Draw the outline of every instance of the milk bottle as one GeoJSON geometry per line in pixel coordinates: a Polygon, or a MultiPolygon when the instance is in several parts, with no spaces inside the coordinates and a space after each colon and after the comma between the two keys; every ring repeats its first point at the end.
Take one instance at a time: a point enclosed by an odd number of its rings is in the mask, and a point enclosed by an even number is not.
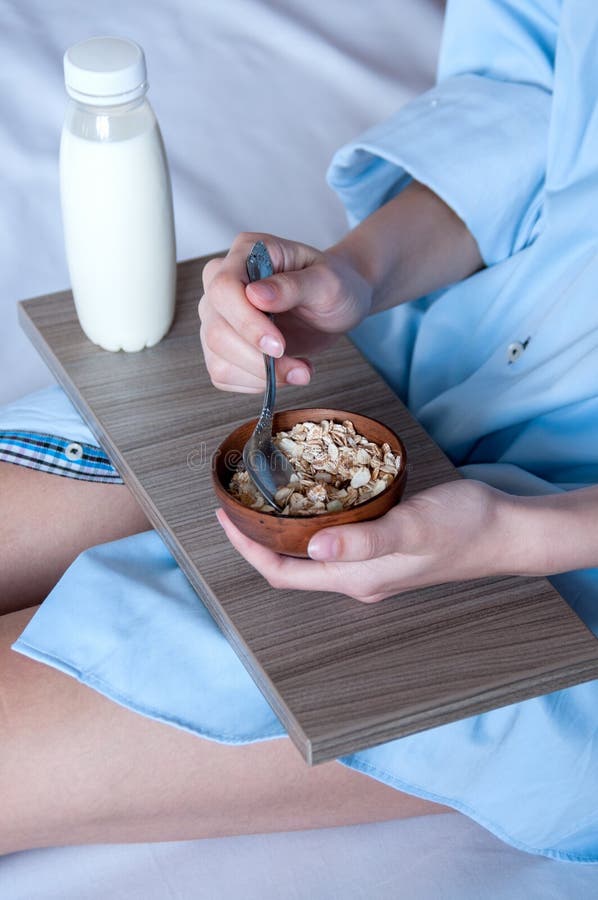
{"type": "Polygon", "coordinates": [[[145,96],[147,89],[145,58],[142,49],[133,41],[99,36],[69,47],[64,57],[65,86],[70,97],[60,143],[60,189],[66,252],[75,304],[80,324],[88,338],[106,350],[137,351],[157,343],[168,331],[174,315],[176,265],[172,195],[165,153],[157,120],[145,96]]]}

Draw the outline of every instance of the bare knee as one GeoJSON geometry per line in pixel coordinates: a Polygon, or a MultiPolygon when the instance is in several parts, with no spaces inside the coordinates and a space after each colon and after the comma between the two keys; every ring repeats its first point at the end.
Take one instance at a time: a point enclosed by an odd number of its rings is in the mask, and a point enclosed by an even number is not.
{"type": "Polygon", "coordinates": [[[150,525],[126,486],[94,483],[56,476],[8,463],[0,463],[0,595],[0,614],[31,606],[42,601],[78,554],[89,547],[148,529],[150,525]]]}

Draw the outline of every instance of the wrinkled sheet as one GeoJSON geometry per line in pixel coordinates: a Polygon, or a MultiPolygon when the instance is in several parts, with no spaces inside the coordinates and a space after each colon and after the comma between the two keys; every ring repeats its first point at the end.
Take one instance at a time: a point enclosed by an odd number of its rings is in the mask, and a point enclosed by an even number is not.
{"type": "MultiPolygon", "coordinates": [[[[366,6],[341,0],[166,0],[158,5],[135,0],[83,4],[77,0],[0,0],[0,404],[51,382],[50,374],[17,326],[16,300],[68,287],[60,216],[57,157],[65,101],[61,58],[67,45],[95,34],[114,34],[137,39],[147,54],[151,100],[160,121],[172,173],[179,260],[225,249],[239,230],[266,230],[325,247],[345,230],[344,210],[323,180],[333,149],[390,113],[433,80],[442,15],[442,0],[371,0],[366,6]]],[[[585,900],[598,895],[597,869],[554,862],[514,851],[462,816],[449,814],[366,826],[194,842],[49,849],[16,854],[0,860],[0,895],[6,900],[103,900],[107,897],[147,900],[190,897],[307,900],[413,898],[420,900],[557,900],[585,900]]]]}

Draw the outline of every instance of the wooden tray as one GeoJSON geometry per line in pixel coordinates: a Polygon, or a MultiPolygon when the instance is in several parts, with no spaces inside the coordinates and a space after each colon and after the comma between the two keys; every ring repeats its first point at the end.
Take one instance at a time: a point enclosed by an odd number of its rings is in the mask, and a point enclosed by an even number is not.
{"type": "MultiPolygon", "coordinates": [[[[546,579],[511,577],[432,587],[407,593],[374,605],[364,605],[339,594],[275,591],[233,550],[214,518],[215,499],[210,482],[210,457],[227,432],[258,413],[259,396],[222,393],[211,387],[201,356],[196,308],[201,292],[203,258],[178,265],[177,319],[170,333],[157,347],[135,354],[108,353],[89,343],[79,327],[70,291],[33,299],[20,303],[21,325],[90,426],[281,720],[308,763],[315,763],[431,727],[598,677],[598,642],[546,579]]],[[[453,466],[351,343],[345,339],[317,360],[317,375],[309,387],[281,390],[278,406],[327,406],[349,409],[383,420],[403,437],[411,461],[407,494],[458,476],[453,466]]]]}

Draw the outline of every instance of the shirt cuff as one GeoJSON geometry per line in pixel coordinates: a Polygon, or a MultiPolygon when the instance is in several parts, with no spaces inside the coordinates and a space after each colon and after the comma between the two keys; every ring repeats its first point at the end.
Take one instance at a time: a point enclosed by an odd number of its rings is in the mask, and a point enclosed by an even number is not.
{"type": "Polygon", "coordinates": [[[485,263],[491,265],[515,253],[529,242],[540,213],[545,173],[551,94],[538,86],[496,80],[476,75],[460,75],[448,79],[408,104],[390,119],[372,128],[359,138],[336,152],[327,174],[328,182],[344,203],[352,226],[396,195],[413,179],[427,185],[463,220],[476,240],[485,263]]]}

